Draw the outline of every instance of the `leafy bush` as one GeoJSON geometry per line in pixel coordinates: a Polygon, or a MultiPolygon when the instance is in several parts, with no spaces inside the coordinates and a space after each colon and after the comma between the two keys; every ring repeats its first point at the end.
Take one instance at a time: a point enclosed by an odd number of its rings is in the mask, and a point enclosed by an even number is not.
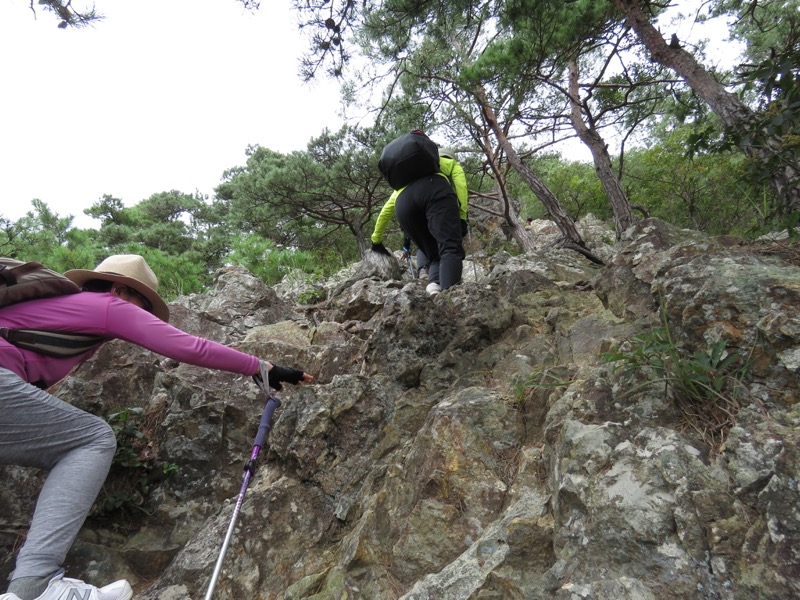
{"type": "Polygon", "coordinates": [[[723,340],[718,341],[710,348],[688,353],[675,343],[666,324],[659,328],[637,335],[623,345],[619,350],[606,353],[602,356],[604,363],[615,363],[615,372],[620,375],[622,381],[629,384],[645,377],[645,382],[627,389],[624,396],[629,396],[655,383],[663,383],[666,394],[673,399],[684,426],[697,432],[713,448],[717,448],[722,444],[729,429],[734,425],[740,401],[747,392],[744,379],[748,366],[737,353],[729,350],[723,340]]]}
{"type": "Polygon", "coordinates": [[[271,240],[255,235],[251,235],[244,237],[236,238],[232,244],[232,251],[229,257],[230,262],[240,264],[264,281],[268,285],[274,285],[280,282],[286,274],[293,270],[299,270],[309,273],[314,273],[317,268],[317,260],[311,253],[300,250],[283,248],[279,247],[271,240]]]}
{"type": "Polygon", "coordinates": [[[129,521],[136,515],[148,514],[150,494],[157,484],[177,472],[177,466],[171,463],[157,463],[149,443],[149,436],[145,433],[147,416],[144,409],[135,407],[119,410],[109,415],[106,419],[116,436],[117,446],[108,478],[93,508],[92,517],[115,520],[115,526],[120,526],[121,520],[129,521]]]}

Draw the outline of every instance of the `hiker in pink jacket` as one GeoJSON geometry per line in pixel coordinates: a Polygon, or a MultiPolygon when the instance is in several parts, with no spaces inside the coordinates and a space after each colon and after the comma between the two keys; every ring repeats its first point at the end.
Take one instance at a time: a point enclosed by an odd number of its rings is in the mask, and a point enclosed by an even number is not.
{"type": "MultiPolygon", "coordinates": [[[[75,366],[92,356],[100,346],[96,345],[78,356],[57,358],[20,348],[0,337],[0,464],[27,466],[48,470],[25,542],[19,552],[7,594],[0,595],[0,600],[61,600],[74,597],[95,600],[129,600],[133,594],[125,579],[100,588],[63,576],[63,562],[105,480],[116,448],[115,435],[106,421],[55,398],[44,389],[65,377],[75,366]]],[[[280,389],[281,382],[300,383],[313,381],[313,377],[304,371],[279,366],[215,342],[191,335],[168,324],[170,310],[158,293],[158,280],[141,255],[114,255],[105,260],[94,270],[70,270],[64,275],[87,291],[58,297],[26,301],[0,309],[0,328],[34,328],[97,335],[105,340],[122,339],[181,362],[253,377],[260,387],[280,389]]]]}

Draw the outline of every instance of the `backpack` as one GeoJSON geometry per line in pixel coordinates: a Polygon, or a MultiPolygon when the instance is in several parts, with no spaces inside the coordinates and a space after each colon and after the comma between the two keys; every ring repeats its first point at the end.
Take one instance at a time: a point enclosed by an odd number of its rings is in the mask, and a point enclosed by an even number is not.
{"type": "MultiPolygon", "coordinates": [[[[63,275],[49,269],[37,262],[24,262],[5,257],[0,257],[0,308],[25,301],[81,292],[81,288],[63,275]]],[[[80,354],[105,341],[102,337],[74,333],[32,329],[16,329],[0,327],[0,337],[21,348],[38,352],[49,356],[66,357],[80,354]]]]}
{"type": "Polygon", "coordinates": [[[424,134],[408,133],[392,140],[383,149],[378,164],[378,168],[389,184],[395,191],[420,178],[437,173],[439,169],[439,157],[437,145],[424,134]]]}
{"type": "Polygon", "coordinates": [[[49,269],[37,262],[23,262],[10,258],[0,257],[0,307],[6,306],[27,300],[51,297],[79,292],[81,288],[63,275],[49,269]]]}

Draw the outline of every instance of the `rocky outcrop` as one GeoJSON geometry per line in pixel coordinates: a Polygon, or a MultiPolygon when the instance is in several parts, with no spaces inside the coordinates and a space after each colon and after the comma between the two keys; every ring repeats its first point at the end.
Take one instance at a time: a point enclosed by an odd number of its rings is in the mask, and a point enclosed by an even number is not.
{"type": "MultiPolygon", "coordinates": [[[[800,413],[797,402],[800,361],[800,268],[772,253],[646,220],[633,227],[615,247],[603,245],[614,233],[585,236],[609,265],[600,269],[575,253],[540,242],[534,255],[474,257],[483,275],[432,298],[402,269],[360,267],[327,286],[329,296],[316,305],[298,305],[299,286],[282,297],[238,267],[220,272],[214,291],[172,304],[178,326],[284,364],[301,366],[318,377],[315,385],[286,389],[258,471],[250,486],[215,594],[220,599],[633,599],[782,599],[800,596],[800,519],[797,514],[800,413]]],[[[264,401],[247,379],[174,363],[116,341],[59,386],[58,395],[99,414],[140,406],[147,443],[134,446],[151,471],[137,510],[93,516],[69,557],[69,574],[98,582],[126,575],[135,585],[139,600],[203,598],[230,519],[264,401]]],[[[9,555],[24,532],[38,475],[5,467],[0,495],[0,540],[9,555]]],[[[115,467],[108,484],[126,487],[125,468],[115,467]]]]}

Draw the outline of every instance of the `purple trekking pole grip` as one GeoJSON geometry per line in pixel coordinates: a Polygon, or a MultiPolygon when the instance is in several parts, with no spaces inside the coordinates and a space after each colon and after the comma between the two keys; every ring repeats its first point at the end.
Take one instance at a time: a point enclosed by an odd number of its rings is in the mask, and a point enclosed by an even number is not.
{"type": "Polygon", "coordinates": [[[251,455],[244,468],[248,476],[245,485],[254,474],[257,460],[261,450],[265,444],[268,435],[271,429],[273,414],[281,403],[277,397],[270,396],[264,409],[254,443],[251,455]]]}
{"type": "Polygon", "coordinates": [[[254,445],[259,447],[263,447],[265,443],[272,426],[272,419],[275,411],[281,404],[280,400],[276,397],[270,396],[264,409],[255,440],[254,445]]]}

